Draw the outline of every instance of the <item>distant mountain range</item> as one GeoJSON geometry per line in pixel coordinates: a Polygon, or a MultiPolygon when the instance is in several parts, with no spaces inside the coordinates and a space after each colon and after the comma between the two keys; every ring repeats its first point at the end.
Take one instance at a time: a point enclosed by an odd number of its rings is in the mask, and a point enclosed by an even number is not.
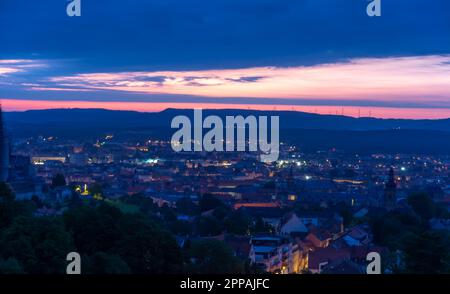
{"type": "MultiPolygon", "coordinates": [[[[340,116],[314,114],[290,111],[227,110],[203,110],[203,117],[214,114],[223,118],[228,115],[241,115],[245,117],[249,115],[262,116],[278,115],[280,119],[280,137],[282,141],[296,144],[306,151],[329,150],[333,148],[354,153],[403,153],[426,154],[441,154],[450,155],[450,119],[426,120],[359,118],[340,116]]],[[[4,115],[7,127],[12,137],[29,137],[38,135],[71,138],[79,140],[93,138],[97,136],[112,133],[118,138],[148,139],[149,137],[164,139],[169,139],[175,130],[170,129],[171,120],[178,115],[184,115],[193,118],[193,110],[171,109],[155,113],[143,113],[131,111],[116,111],[100,109],[54,109],[50,110],[37,110],[21,112],[6,112],[4,115]]]]}
{"type": "MultiPolygon", "coordinates": [[[[39,125],[66,124],[75,124],[78,126],[88,125],[89,126],[104,126],[125,128],[134,127],[170,127],[170,123],[173,117],[180,115],[193,116],[193,110],[175,109],[168,109],[160,112],[152,113],[146,113],[131,111],[117,111],[101,109],[52,109],[50,110],[33,110],[22,112],[9,112],[5,113],[5,118],[12,126],[28,124],[39,125]]],[[[269,116],[276,115],[280,117],[280,129],[310,129],[333,130],[355,130],[359,131],[378,130],[401,129],[450,131],[450,119],[428,120],[390,119],[366,118],[368,117],[356,118],[344,116],[312,114],[303,112],[289,111],[266,111],[225,109],[223,110],[203,110],[204,116],[215,114],[221,117],[229,115],[242,115],[269,116]]]]}

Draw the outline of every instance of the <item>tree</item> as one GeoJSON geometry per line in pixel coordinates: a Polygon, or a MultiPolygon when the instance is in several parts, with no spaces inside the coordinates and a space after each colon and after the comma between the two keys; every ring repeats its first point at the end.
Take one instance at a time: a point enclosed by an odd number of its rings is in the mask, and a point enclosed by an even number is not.
{"type": "Polygon", "coordinates": [[[412,235],[405,243],[406,267],[405,271],[409,273],[436,274],[448,273],[450,270],[450,254],[448,250],[450,243],[450,235],[448,232],[426,231],[417,235],[412,235]]]}
{"type": "Polygon", "coordinates": [[[126,214],[119,220],[118,229],[121,237],[116,244],[112,251],[119,255],[128,265],[133,273],[145,274],[154,273],[177,273],[181,272],[182,266],[182,257],[180,249],[171,234],[158,227],[155,223],[151,222],[137,214],[126,214]]]}
{"type": "Polygon", "coordinates": [[[65,273],[66,265],[66,256],[68,252],[74,251],[74,248],[71,237],[64,229],[63,223],[60,218],[40,217],[31,217],[20,216],[13,220],[11,226],[4,230],[0,238],[0,256],[14,258],[22,265],[24,272],[32,274],[46,274],[65,273]]]}
{"type": "Polygon", "coordinates": [[[5,260],[4,259],[0,259],[0,274],[23,274],[24,272],[22,267],[20,263],[14,258],[9,258],[5,260]]]}
{"type": "Polygon", "coordinates": [[[230,248],[222,242],[215,240],[202,240],[198,241],[193,241],[186,253],[189,258],[190,262],[187,267],[187,272],[194,274],[206,274],[210,273],[219,274],[235,274],[244,272],[244,263],[234,256],[230,248]]]}
{"type": "Polygon", "coordinates": [[[15,200],[15,196],[10,187],[7,183],[3,182],[0,182],[0,228],[8,226],[12,221],[16,213],[16,209],[17,209],[15,200]]]}
{"type": "Polygon", "coordinates": [[[95,196],[102,196],[103,194],[103,189],[102,185],[101,185],[97,183],[93,183],[89,188],[90,195],[95,196]]]}
{"type": "Polygon", "coordinates": [[[42,201],[38,196],[34,195],[31,197],[31,201],[35,204],[37,208],[42,208],[44,205],[42,201]]]}
{"type": "Polygon", "coordinates": [[[144,214],[148,215],[156,212],[158,208],[158,206],[154,203],[152,199],[145,196],[139,193],[129,196],[121,197],[120,200],[127,204],[138,206],[141,212],[144,214]]]}
{"type": "Polygon", "coordinates": [[[223,229],[222,223],[215,218],[213,217],[200,217],[196,219],[195,226],[197,234],[201,236],[215,236],[221,234],[223,229]]]}
{"type": "Polygon", "coordinates": [[[199,204],[202,212],[214,209],[217,209],[215,208],[225,205],[220,200],[211,195],[207,194],[206,194],[201,197],[199,204]]]}
{"type": "Polygon", "coordinates": [[[62,187],[66,186],[66,181],[64,175],[57,173],[52,179],[52,188],[62,187]]]}
{"type": "Polygon", "coordinates": [[[123,259],[119,256],[115,254],[111,254],[103,252],[98,252],[88,257],[84,263],[84,269],[85,267],[88,274],[128,274],[132,272],[129,267],[123,259]]]}
{"type": "Polygon", "coordinates": [[[193,229],[193,225],[190,223],[185,221],[177,220],[170,223],[169,222],[169,227],[170,231],[176,235],[189,235],[192,233],[193,229]]]}
{"type": "Polygon", "coordinates": [[[66,228],[72,235],[75,245],[81,254],[86,254],[90,255],[100,251],[106,252],[111,249],[118,238],[120,237],[120,233],[117,229],[117,223],[123,215],[119,209],[101,202],[101,204],[95,208],[85,206],[67,211],[63,216],[66,228]]]}
{"type": "Polygon", "coordinates": [[[375,243],[387,246],[393,250],[402,249],[404,239],[407,239],[410,234],[417,234],[421,232],[423,228],[420,218],[415,215],[395,212],[390,212],[392,213],[371,218],[371,227],[375,243]]]}
{"type": "Polygon", "coordinates": [[[417,213],[422,219],[427,220],[431,219],[435,214],[435,206],[433,201],[429,195],[425,193],[421,192],[422,193],[415,193],[410,195],[407,200],[413,209],[415,213],[417,213]]]}
{"type": "Polygon", "coordinates": [[[15,196],[10,187],[7,183],[4,182],[0,182],[0,203],[9,203],[14,201],[15,200],[15,196]]]}
{"type": "Polygon", "coordinates": [[[83,202],[80,196],[77,192],[73,191],[69,199],[68,200],[68,205],[69,209],[76,209],[82,206],[83,204],[83,202]]]}
{"type": "Polygon", "coordinates": [[[249,233],[251,224],[251,220],[249,216],[242,212],[242,210],[236,210],[238,211],[233,211],[225,220],[224,222],[225,228],[228,233],[239,235],[245,235],[249,233]]]}
{"type": "Polygon", "coordinates": [[[181,271],[182,263],[181,252],[175,240],[169,232],[163,230],[155,223],[149,220],[149,216],[141,213],[125,214],[115,207],[102,202],[98,207],[81,207],[77,209],[67,211],[63,217],[67,228],[71,233],[79,253],[87,255],[91,258],[92,271],[99,272],[103,268],[111,272],[114,271],[126,273],[128,272],[140,274],[151,273],[175,273],[181,271]],[[112,269],[113,265],[117,265],[119,269],[112,269]],[[98,255],[97,252],[103,252],[108,255],[102,254],[98,255]],[[125,267],[124,263],[128,266],[129,270],[125,267]]]}
{"type": "Polygon", "coordinates": [[[176,208],[178,213],[192,216],[198,214],[200,209],[199,210],[199,206],[194,203],[191,199],[187,197],[183,197],[176,202],[176,208]]]}
{"type": "Polygon", "coordinates": [[[224,220],[231,212],[231,211],[230,207],[223,205],[224,206],[220,206],[213,210],[213,216],[220,221],[224,221],[224,220]]]}
{"type": "Polygon", "coordinates": [[[177,216],[174,210],[165,203],[164,203],[162,207],[159,210],[159,212],[162,217],[164,221],[168,222],[177,220],[177,216]]]}

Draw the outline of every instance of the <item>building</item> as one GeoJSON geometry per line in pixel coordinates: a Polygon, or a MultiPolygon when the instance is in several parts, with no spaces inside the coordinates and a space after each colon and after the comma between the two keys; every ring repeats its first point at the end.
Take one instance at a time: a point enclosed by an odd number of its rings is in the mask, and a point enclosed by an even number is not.
{"type": "Polygon", "coordinates": [[[256,236],[251,238],[250,245],[250,258],[251,264],[264,271],[270,273],[286,274],[293,273],[297,273],[299,268],[299,250],[297,244],[293,244],[289,239],[281,236],[267,235],[269,236],[256,236]]]}
{"type": "Polygon", "coordinates": [[[6,182],[8,180],[9,176],[9,158],[10,154],[9,149],[9,142],[6,130],[4,126],[2,109],[0,104],[0,181],[6,182]]]}
{"type": "Polygon", "coordinates": [[[315,274],[319,274],[328,266],[332,264],[341,263],[339,262],[349,261],[351,257],[349,252],[346,250],[338,249],[331,247],[325,248],[320,248],[316,250],[309,253],[308,256],[308,269],[311,273],[315,274]]]}
{"type": "Polygon", "coordinates": [[[295,213],[291,213],[282,221],[279,232],[284,235],[292,235],[305,233],[305,235],[308,231],[308,229],[306,225],[295,213]]]}
{"type": "Polygon", "coordinates": [[[389,177],[387,182],[385,186],[384,197],[384,206],[388,211],[394,209],[396,205],[396,191],[397,185],[395,181],[393,168],[390,168],[389,173],[389,177]]]}
{"type": "Polygon", "coordinates": [[[7,182],[15,193],[16,199],[29,199],[33,196],[43,197],[42,189],[44,184],[36,178],[34,169],[29,156],[17,155],[12,155],[11,152],[10,143],[5,126],[4,125],[2,108],[0,103],[0,181],[7,182]]]}

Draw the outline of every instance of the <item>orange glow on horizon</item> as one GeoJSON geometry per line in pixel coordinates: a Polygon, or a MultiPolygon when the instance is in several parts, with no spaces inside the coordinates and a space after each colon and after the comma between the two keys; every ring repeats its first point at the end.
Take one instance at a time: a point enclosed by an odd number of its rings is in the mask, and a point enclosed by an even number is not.
{"type": "Polygon", "coordinates": [[[168,108],[185,109],[192,109],[201,107],[203,109],[230,109],[273,110],[298,111],[328,115],[342,115],[356,117],[395,118],[410,119],[439,119],[450,118],[450,109],[444,108],[396,108],[382,107],[334,106],[309,106],[246,104],[205,103],[177,103],[155,102],[104,102],[82,101],[61,101],[39,100],[29,100],[1,99],[2,107],[4,111],[19,111],[48,109],[67,108],[100,108],[112,110],[127,110],[143,112],[158,112],[168,108]]]}

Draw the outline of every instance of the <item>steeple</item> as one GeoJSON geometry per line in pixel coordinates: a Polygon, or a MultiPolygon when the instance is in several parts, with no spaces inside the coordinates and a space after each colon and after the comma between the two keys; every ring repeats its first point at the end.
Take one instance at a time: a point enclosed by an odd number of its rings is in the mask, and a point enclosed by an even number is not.
{"type": "Polygon", "coordinates": [[[388,180],[385,185],[384,198],[384,206],[387,210],[391,210],[395,208],[396,202],[396,191],[397,185],[395,181],[393,168],[391,167],[389,171],[389,176],[388,180]]]}
{"type": "Polygon", "coordinates": [[[287,181],[287,185],[289,189],[292,189],[294,184],[293,173],[293,165],[291,164],[289,171],[289,175],[287,181]]]}
{"type": "Polygon", "coordinates": [[[4,125],[2,107],[0,101],[0,181],[4,182],[8,180],[9,174],[9,143],[8,139],[4,125]]]}
{"type": "Polygon", "coordinates": [[[394,169],[391,167],[389,171],[389,179],[388,184],[391,185],[397,185],[395,184],[394,175],[394,169]]]}

